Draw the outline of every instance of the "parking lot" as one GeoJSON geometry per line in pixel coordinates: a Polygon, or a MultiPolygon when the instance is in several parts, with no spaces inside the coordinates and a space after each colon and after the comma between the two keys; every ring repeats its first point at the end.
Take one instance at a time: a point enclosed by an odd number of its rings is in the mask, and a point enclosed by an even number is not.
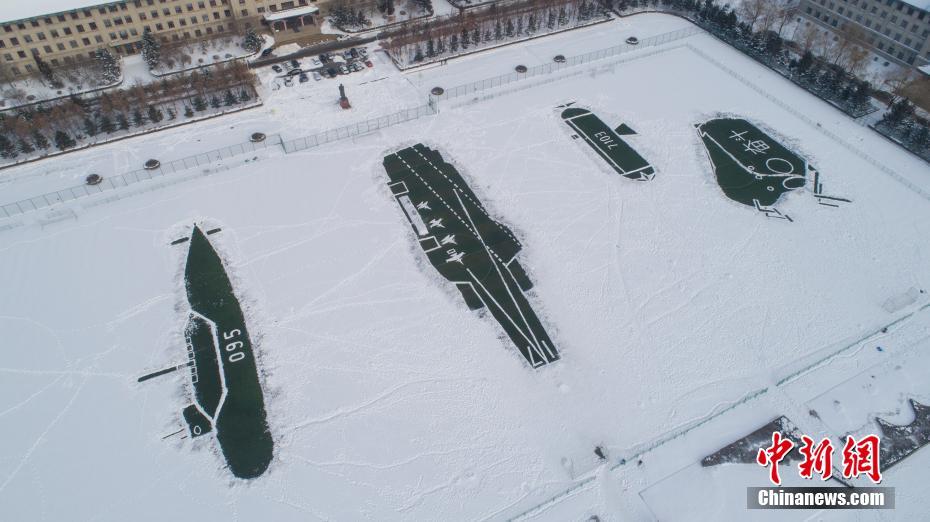
{"type": "Polygon", "coordinates": [[[300,59],[294,59],[270,66],[280,82],[279,86],[290,87],[297,83],[308,83],[311,78],[315,81],[335,78],[341,75],[347,75],[374,67],[374,63],[369,59],[367,47],[354,47],[343,51],[327,53],[323,53],[317,56],[300,59]]]}

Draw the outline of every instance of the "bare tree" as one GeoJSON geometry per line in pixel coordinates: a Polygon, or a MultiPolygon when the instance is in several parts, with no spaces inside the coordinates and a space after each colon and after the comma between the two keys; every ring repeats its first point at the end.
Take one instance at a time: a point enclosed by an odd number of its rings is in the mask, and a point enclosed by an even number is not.
{"type": "Polygon", "coordinates": [[[755,30],[755,26],[768,10],[768,0],[744,0],[737,9],[737,13],[745,22],[749,24],[751,30],[755,30]]]}

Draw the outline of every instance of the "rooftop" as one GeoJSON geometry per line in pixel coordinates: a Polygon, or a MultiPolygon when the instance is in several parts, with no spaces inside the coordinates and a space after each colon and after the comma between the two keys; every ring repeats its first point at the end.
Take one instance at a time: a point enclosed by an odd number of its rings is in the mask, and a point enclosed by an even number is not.
{"type": "Polygon", "coordinates": [[[4,1],[0,7],[0,22],[6,22],[43,16],[117,2],[119,0],[40,0],[20,1],[4,1]]]}

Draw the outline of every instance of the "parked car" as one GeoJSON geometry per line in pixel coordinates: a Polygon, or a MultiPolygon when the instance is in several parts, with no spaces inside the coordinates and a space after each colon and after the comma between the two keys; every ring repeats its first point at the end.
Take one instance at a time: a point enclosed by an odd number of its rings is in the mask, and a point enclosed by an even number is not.
{"type": "Polygon", "coordinates": [[[359,53],[356,48],[352,48],[349,52],[351,58],[357,58],[359,54],[359,53]]]}
{"type": "Polygon", "coordinates": [[[289,71],[288,70],[287,76],[291,76],[290,77],[302,74],[302,71],[298,68],[296,68],[289,71]]]}
{"type": "Polygon", "coordinates": [[[308,81],[309,79],[308,75],[305,73],[301,73],[299,77],[299,79],[300,83],[304,83],[308,81]]]}
{"type": "Polygon", "coordinates": [[[315,66],[317,66],[321,65],[321,61],[317,58],[312,58],[312,61],[315,66]]]}
{"type": "Polygon", "coordinates": [[[340,73],[344,75],[349,73],[347,66],[345,64],[341,64],[340,67],[340,73]]]}
{"type": "Polygon", "coordinates": [[[632,36],[626,39],[626,43],[632,45],[637,45],[639,42],[638,38],[634,36],[632,36]]]}
{"type": "Polygon", "coordinates": [[[330,67],[325,70],[329,78],[333,78],[337,75],[338,71],[335,67],[330,67]]]}
{"type": "Polygon", "coordinates": [[[290,64],[295,68],[299,68],[300,66],[300,64],[298,60],[294,59],[290,61],[290,64]]]}
{"type": "Polygon", "coordinates": [[[260,55],[260,57],[264,58],[269,56],[273,54],[273,48],[267,48],[269,49],[265,49],[260,55]]]}
{"type": "Polygon", "coordinates": [[[328,58],[326,54],[325,53],[318,55],[318,58],[321,64],[324,64],[328,62],[328,58]]]}
{"type": "Polygon", "coordinates": [[[366,60],[365,63],[366,66],[370,68],[374,67],[373,66],[373,62],[372,64],[371,60],[366,60]]]}
{"type": "Polygon", "coordinates": [[[319,81],[321,80],[321,76],[318,72],[314,71],[312,74],[315,81],[319,81]]]}
{"type": "Polygon", "coordinates": [[[277,73],[282,73],[283,71],[283,69],[278,65],[276,64],[271,66],[272,70],[277,73]]]}

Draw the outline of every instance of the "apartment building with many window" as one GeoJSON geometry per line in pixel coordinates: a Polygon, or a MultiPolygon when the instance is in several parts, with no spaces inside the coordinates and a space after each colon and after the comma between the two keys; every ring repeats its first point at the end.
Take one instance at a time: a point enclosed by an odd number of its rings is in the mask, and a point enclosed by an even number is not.
{"type": "Polygon", "coordinates": [[[250,27],[281,31],[296,30],[319,33],[317,2],[324,5],[330,0],[127,0],[104,2],[97,0],[19,0],[0,4],[0,66],[7,77],[33,74],[37,69],[35,57],[53,65],[73,62],[91,57],[98,48],[106,47],[122,55],[137,53],[141,48],[140,39],[147,28],[165,43],[243,32],[250,27]]]}
{"type": "Polygon", "coordinates": [[[800,0],[800,14],[810,21],[833,31],[841,30],[846,24],[855,24],[864,32],[865,43],[874,54],[901,65],[921,67],[930,62],[930,0],[800,0]]]}

